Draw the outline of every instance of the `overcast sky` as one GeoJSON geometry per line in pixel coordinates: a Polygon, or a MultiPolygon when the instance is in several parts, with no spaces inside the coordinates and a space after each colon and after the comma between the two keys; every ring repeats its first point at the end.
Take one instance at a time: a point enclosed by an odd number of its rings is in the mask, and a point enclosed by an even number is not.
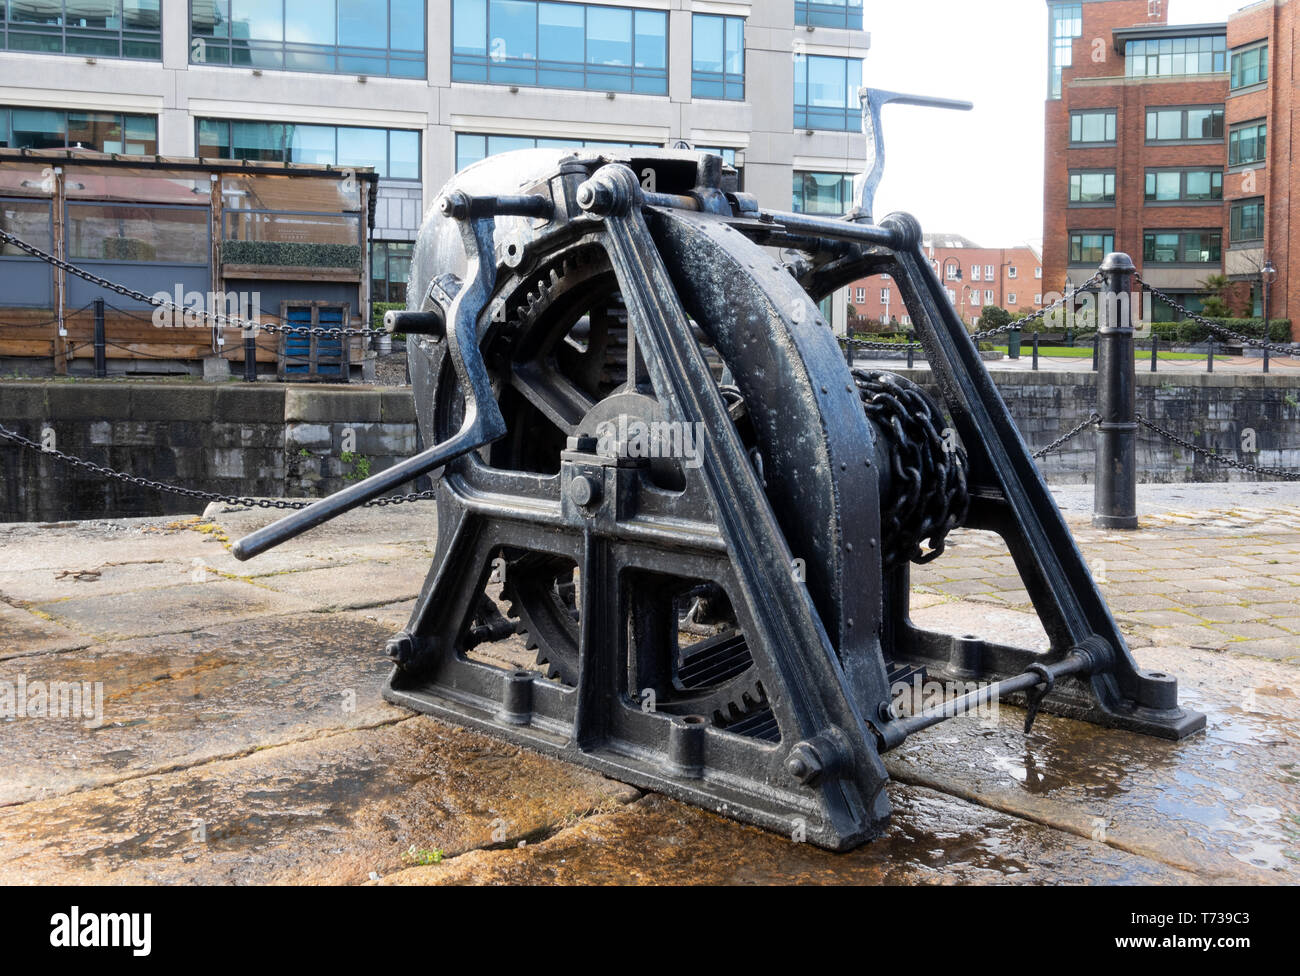
{"type": "MultiPolygon", "coordinates": [[[[1044,138],[1043,129],[1047,63],[1047,7],[1044,0],[998,0],[992,3],[974,3],[969,0],[912,0],[900,3],[866,3],[864,25],[873,38],[864,69],[864,84],[899,91],[974,101],[974,112],[965,113],[901,106],[884,108],[887,165],[874,210],[878,218],[898,209],[915,213],[927,230],[960,233],[989,248],[1041,242],[1044,138]]],[[[1248,0],[1167,0],[1171,23],[1222,22],[1248,0]]]]}

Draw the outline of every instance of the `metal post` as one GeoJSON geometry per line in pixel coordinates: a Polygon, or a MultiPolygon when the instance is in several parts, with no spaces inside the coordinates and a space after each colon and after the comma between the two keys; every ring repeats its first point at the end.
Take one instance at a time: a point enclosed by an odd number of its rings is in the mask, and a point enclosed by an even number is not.
{"type": "Polygon", "coordinates": [[[907,346],[907,368],[914,368],[914,351],[913,345],[909,342],[907,346]]]}
{"type": "Polygon", "coordinates": [[[1097,334],[1094,334],[1093,347],[1092,368],[1093,372],[1097,372],[1099,363],[1099,338],[1097,334]]]}
{"type": "Polygon", "coordinates": [[[1036,372],[1039,368],[1039,334],[1036,330],[1033,334],[1032,345],[1032,370],[1036,372]]]}
{"type": "Polygon", "coordinates": [[[255,382],[257,378],[256,349],[256,335],[246,334],[243,341],[244,355],[244,380],[250,382],[255,382]]]}
{"type": "Polygon", "coordinates": [[[1008,336],[1008,358],[1012,360],[1020,360],[1021,331],[1018,327],[1009,331],[1008,336]]]}
{"type": "Polygon", "coordinates": [[[1098,373],[1098,439],[1095,465],[1094,526],[1115,529],[1136,529],[1138,525],[1136,509],[1136,396],[1134,342],[1130,296],[1131,282],[1135,267],[1127,253],[1111,253],[1100,266],[1105,280],[1098,315],[1099,368],[1098,373]]]}
{"type": "Polygon", "coordinates": [[[1215,342],[1214,337],[1210,336],[1207,341],[1208,350],[1207,363],[1207,373],[1213,373],[1214,369],[1214,364],[1215,342]]]}
{"type": "Polygon", "coordinates": [[[1267,263],[1261,274],[1263,293],[1263,315],[1264,319],[1263,336],[1264,341],[1263,350],[1263,373],[1270,373],[1270,352],[1268,343],[1270,342],[1270,285],[1268,271],[1272,267],[1271,263],[1267,263]]]}
{"type": "Polygon", "coordinates": [[[106,377],[106,345],[105,322],[105,300],[101,297],[94,300],[94,375],[97,379],[106,377]]]}
{"type": "Polygon", "coordinates": [[[1151,351],[1150,372],[1157,372],[1158,354],[1158,336],[1153,329],[1151,336],[1151,351]]]}

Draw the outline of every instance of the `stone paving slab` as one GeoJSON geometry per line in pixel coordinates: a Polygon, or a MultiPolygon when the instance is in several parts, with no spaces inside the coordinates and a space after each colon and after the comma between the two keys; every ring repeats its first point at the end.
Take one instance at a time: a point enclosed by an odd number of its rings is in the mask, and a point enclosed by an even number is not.
{"type": "Polygon", "coordinates": [[[313,608],[309,601],[276,592],[241,581],[213,578],[205,582],[118,594],[88,595],[33,605],[33,609],[58,623],[102,639],[116,639],[182,633],[200,626],[210,626],[245,619],[298,611],[305,613],[313,608]]]}
{"type": "Polygon", "coordinates": [[[420,555],[405,554],[399,557],[375,558],[366,562],[362,574],[354,564],[280,574],[260,578],[258,582],[270,589],[310,601],[317,608],[330,610],[378,607],[398,601],[412,600],[418,593],[430,566],[431,558],[420,555]]]}
{"type": "Polygon", "coordinates": [[[63,651],[83,648],[92,642],[90,638],[37,613],[0,602],[0,659],[26,654],[48,651],[63,651]]]}
{"type": "Polygon", "coordinates": [[[639,796],[635,790],[585,771],[420,716],[375,729],[349,732],[264,749],[242,758],[226,760],[0,810],[0,884],[354,884],[401,869],[411,850],[454,856],[474,848],[538,838],[589,813],[612,808],[639,796]]]}
{"type": "Polygon", "coordinates": [[[1300,675],[1294,668],[1242,656],[1152,647],[1136,652],[1140,666],[1171,672],[1180,679],[1180,704],[1207,713],[1207,732],[1175,743],[1042,714],[1028,738],[1022,733],[1023,710],[1003,705],[995,725],[972,717],[945,723],[912,737],[885,758],[892,777],[1090,838],[1104,830],[1106,844],[1198,875],[1207,882],[1300,883],[1300,675]]]}
{"type": "Polygon", "coordinates": [[[383,701],[379,693],[391,667],[381,654],[390,629],[351,615],[308,614],[265,618],[220,626],[208,625],[187,633],[100,644],[92,656],[74,653],[27,656],[0,662],[0,681],[16,690],[21,680],[31,701],[37,687],[48,689],[58,682],[75,684],[82,695],[79,715],[0,721],[5,767],[0,779],[0,806],[202,762],[328,731],[391,722],[410,714],[383,701]],[[82,684],[102,684],[99,710],[89,705],[95,693],[82,684]]]}
{"type": "Polygon", "coordinates": [[[896,784],[888,789],[895,811],[888,833],[867,846],[846,854],[834,854],[652,794],[627,807],[589,818],[537,845],[505,850],[477,850],[435,865],[413,867],[379,880],[380,885],[454,885],[515,884],[542,885],[759,885],[782,884],[889,885],[983,884],[1125,884],[1178,885],[1196,883],[1193,875],[1034,823],[967,804],[953,804],[949,797],[925,789],[896,784]]]}
{"type": "MultiPolygon", "coordinates": [[[[228,542],[280,513],[209,510],[208,517],[0,527],[0,639],[23,649],[0,652],[0,681],[103,681],[105,723],[94,730],[72,721],[0,721],[0,882],[364,882],[373,872],[397,883],[543,882],[1138,883],[1300,881],[1300,746],[1297,742],[1300,554],[1300,495],[1233,485],[1232,501],[1251,508],[1196,513],[1197,492],[1180,492],[1136,534],[1093,530],[1081,516],[1082,491],[1057,495],[1141,662],[1179,675],[1185,703],[1210,714],[1208,734],[1177,745],[1044,716],[1026,740],[1018,710],[1006,706],[993,724],[969,719],[927,730],[887,757],[896,816],[886,838],[851,855],[833,855],[623,786],[571,767],[395,709],[380,700],[383,640],[405,623],[432,554],[432,507],[368,510],[244,564],[229,556],[228,542]],[[432,850],[444,852],[442,864],[409,866],[432,850]],[[57,576],[72,569],[91,571],[81,583],[57,576]],[[209,582],[189,582],[196,557],[209,582]]],[[[947,556],[914,574],[913,618],[922,626],[951,633],[979,632],[1035,647],[1046,641],[999,540],[981,533],[958,533],[947,556]]],[[[530,655],[511,643],[491,663],[517,667],[530,655]]]]}

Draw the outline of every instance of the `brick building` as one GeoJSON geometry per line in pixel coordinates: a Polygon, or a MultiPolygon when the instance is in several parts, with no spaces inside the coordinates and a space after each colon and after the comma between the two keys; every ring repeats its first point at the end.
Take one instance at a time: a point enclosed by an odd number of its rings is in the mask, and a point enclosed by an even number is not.
{"type": "MultiPolygon", "coordinates": [[[[1027,246],[1011,248],[983,248],[960,235],[934,234],[924,238],[924,248],[963,321],[976,322],[986,306],[995,305],[1023,314],[1036,310],[1042,303],[1042,261],[1037,251],[1027,246]]],[[[912,324],[897,289],[888,277],[883,275],[854,282],[847,291],[851,317],[906,326],[912,324]]]]}
{"type": "MultiPolygon", "coordinates": [[[[1203,281],[1220,272],[1241,283],[1242,312],[1261,313],[1260,270],[1268,259],[1278,268],[1272,291],[1272,317],[1300,320],[1300,289],[1289,289],[1288,271],[1300,240],[1295,171],[1290,164],[1290,133],[1296,124],[1293,37],[1297,0],[1264,0],[1235,12],[1225,24],[1169,25],[1169,0],[1049,0],[1049,67],[1046,135],[1043,266],[1045,292],[1062,291],[1089,278],[1109,250],[1129,252],[1147,280],[1196,310],[1206,296],[1203,281]]],[[[1172,311],[1156,302],[1155,318],[1173,318],[1172,311]]]]}

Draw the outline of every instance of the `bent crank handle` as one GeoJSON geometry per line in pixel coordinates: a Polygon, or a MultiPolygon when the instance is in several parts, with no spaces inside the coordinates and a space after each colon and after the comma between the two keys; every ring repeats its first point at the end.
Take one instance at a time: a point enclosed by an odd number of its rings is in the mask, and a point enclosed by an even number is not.
{"type": "Polygon", "coordinates": [[[489,443],[496,438],[480,436],[478,431],[472,430],[460,434],[365,480],[335,493],[247,535],[234,543],[231,551],[238,560],[247,560],[380,496],[402,484],[423,475],[489,443]]]}
{"type": "Polygon", "coordinates": [[[465,415],[461,429],[451,438],[374,476],[312,504],[237,541],[231,549],[237,559],[246,560],[377,497],[402,484],[427,473],[504,436],[506,429],[478,343],[476,323],[494,288],[496,279],[494,220],[497,215],[546,216],[554,211],[550,201],[539,197],[474,198],[457,191],[440,198],[438,205],[443,214],[458,223],[467,259],[467,275],[444,320],[449,352],[459,386],[465,392],[465,415]]]}

